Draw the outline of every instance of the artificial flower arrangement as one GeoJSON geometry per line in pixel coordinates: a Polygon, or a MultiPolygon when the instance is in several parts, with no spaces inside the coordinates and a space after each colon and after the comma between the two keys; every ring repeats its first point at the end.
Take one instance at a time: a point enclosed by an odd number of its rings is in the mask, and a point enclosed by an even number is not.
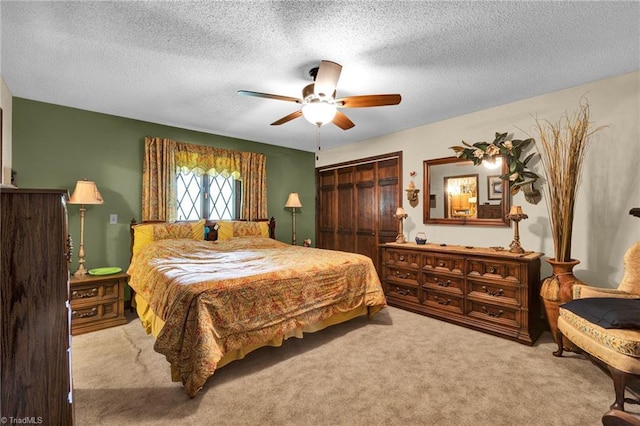
{"type": "Polygon", "coordinates": [[[507,161],[508,172],[501,176],[501,179],[508,180],[511,194],[516,194],[522,185],[538,178],[538,174],[526,169],[528,162],[533,158],[536,153],[529,154],[522,162],[519,155],[534,141],[533,137],[525,140],[508,139],[508,133],[496,133],[495,138],[493,142],[477,142],[471,145],[462,140],[463,146],[453,146],[449,148],[454,150],[457,157],[462,159],[471,160],[475,165],[479,165],[484,161],[495,162],[497,156],[501,156],[507,161]]]}

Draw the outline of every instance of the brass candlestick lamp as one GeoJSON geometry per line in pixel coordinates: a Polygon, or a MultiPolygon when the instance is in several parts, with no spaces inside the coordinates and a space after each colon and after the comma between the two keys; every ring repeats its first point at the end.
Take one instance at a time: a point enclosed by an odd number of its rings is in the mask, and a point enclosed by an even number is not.
{"type": "Polygon", "coordinates": [[[407,242],[403,232],[403,223],[402,221],[408,217],[408,215],[402,207],[398,207],[396,212],[394,216],[398,219],[399,223],[399,232],[396,238],[396,243],[405,243],[407,242]]]}
{"type": "Polygon", "coordinates": [[[290,193],[286,202],[285,208],[292,208],[292,245],[297,245],[296,236],[296,218],[295,214],[296,212],[296,208],[301,208],[303,207],[299,198],[299,193],[290,193]]]}
{"type": "Polygon", "coordinates": [[[86,210],[85,205],[94,204],[103,204],[103,199],[94,182],[83,179],[85,180],[77,181],[75,189],[68,202],[70,204],[80,204],[80,243],[78,255],[78,268],[73,275],[76,277],[81,277],[89,273],[85,267],[84,230],[85,214],[86,210]]]}
{"type": "Polygon", "coordinates": [[[523,220],[528,218],[528,215],[524,214],[521,206],[511,206],[510,211],[506,218],[514,221],[514,240],[511,242],[509,251],[513,253],[524,253],[525,251],[522,247],[520,243],[519,232],[519,221],[523,220]]]}

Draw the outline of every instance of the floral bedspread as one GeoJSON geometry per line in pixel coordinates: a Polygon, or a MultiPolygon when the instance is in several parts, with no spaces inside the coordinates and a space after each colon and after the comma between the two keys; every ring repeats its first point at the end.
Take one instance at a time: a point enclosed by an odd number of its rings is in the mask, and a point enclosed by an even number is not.
{"type": "Polygon", "coordinates": [[[382,288],[371,259],[361,255],[343,252],[293,246],[267,238],[243,237],[217,242],[182,239],[154,241],[133,257],[129,270],[129,285],[149,303],[155,314],[164,320],[165,324],[155,343],[154,349],[165,356],[179,374],[187,394],[193,397],[214,372],[218,362],[227,351],[266,341],[310,324],[318,323],[336,314],[367,305],[370,316],[386,305],[382,288]]]}

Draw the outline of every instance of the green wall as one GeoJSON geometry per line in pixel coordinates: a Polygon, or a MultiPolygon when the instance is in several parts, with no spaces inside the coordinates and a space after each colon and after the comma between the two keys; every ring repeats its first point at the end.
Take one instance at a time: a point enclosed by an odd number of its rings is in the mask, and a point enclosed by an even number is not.
{"type": "MultiPolygon", "coordinates": [[[[102,205],[88,205],[85,221],[85,237],[86,265],[88,269],[107,266],[118,266],[126,270],[129,263],[129,222],[133,218],[139,221],[141,213],[142,157],[145,136],[168,138],[180,141],[242,151],[264,153],[267,159],[268,214],[276,219],[276,239],[291,243],[291,213],[284,205],[290,192],[299,192],[303,208],[296,211],[297,240],[300,245],[303,239],[310,238],[315,242],[315,205],[314,154],[267,144],[210,134],[18,98],[13,97],[13,169],[17,171],[16,185],[23,188],[66,188],[71,194],[77,181],[85,178],[95,181],[105,201],[102,205]],[[109,224],[110,214],[118,214],[118,224],[109,224]]],[[[69,230],[74,242],[74,252],[71,272],[76,270],[80,236],[79,205],[68,205],[69,230]]]]}

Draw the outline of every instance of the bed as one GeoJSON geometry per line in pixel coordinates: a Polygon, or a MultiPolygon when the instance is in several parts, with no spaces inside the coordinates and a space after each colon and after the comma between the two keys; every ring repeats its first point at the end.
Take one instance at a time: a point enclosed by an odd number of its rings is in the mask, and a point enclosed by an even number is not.
{"type": "Polygon", "coordinates": [[[370,258],[357,254],[290,245],[275,240],[273,220],[252,222],[238,221],[131,224],[132,258],[128,271],[130,286],[134,292],[133,303],[145,330],[155,337],[154,349],[165,356],[170,364],[172,380],[181,381],[187,394],[193,398],[217,369],[263,346],[280,346],[286,338],[297,337],[364,315],[372,316],[387,305],[377,273],[370,258]]]}

